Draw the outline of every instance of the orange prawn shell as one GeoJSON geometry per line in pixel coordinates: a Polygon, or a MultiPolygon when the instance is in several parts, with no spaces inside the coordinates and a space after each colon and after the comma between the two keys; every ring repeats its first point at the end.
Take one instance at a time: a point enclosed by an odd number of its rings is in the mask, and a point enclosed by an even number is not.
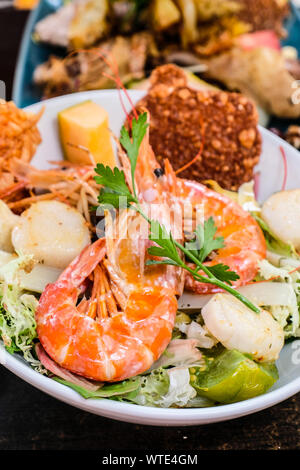
{"type": "Polygon", "coordinates": [[[97,321],[75,310],[73,305],[64,303],[67,294],[71,294],[64,282],[59,285],[51,284],[46,289],[42,296],[36,316],[38,327],[38,335],[44,348],[48,353],[59,365],[77,374],[99,381],[119,381],[145,372],[162,353],[170,342],[177,308],[177,300],[165,289],[134,292],[129,298],[125,312],[121,312],[114,316],[97,321]],[[57,310],[53,309],[53,296],[57,306],[63,301],[57,310]],[[47,315],[42,314],[47,310],[47,315]]]}
{"type": "MultiPolygon", "coordinates": [[[[209,189],[205,186],[199,183],[193,181],[178,179],[177,182],[179,197],[181,203],[188,202],[194,207],[200,204],[203,210],[203,215],[205,220],[212,216],[217,227],[217,235],[224,237],[225,248],[220,249],[212,261],[205,264],[210,265],[221,263],[228,265],[231,270],[236,272],[240,277],[237,281],[233,283],[235,287],[242,286],[253,280],[258,271],[258,262],[266,257],[266,242],[262,232],[255,219],[238,204],[226,196],[209,189]]],[[[200,294],[205,294],[219,292],[220,289],[211,285],[197,282],[189,274],[186,278],[185,286],[187,289],[200,294]]]]}
{"type": "Polygon", "coordinates": [[[56,283],[48,285],[42,295],[36,313],[37,330],[38,336],[44,348],[52,359],[63,367],[77,374],[99,381],[117,381],[132,377],[146,371],[159,356],[163,353],[171,339],[177,308],[177,302],[173,289],[157,287],[141,286],[137,288],[129,295],[125,309],[111,317],[93,319],[79,310],[76,306],[79,290],[82,280],[87,274],[104,255],[99,240],[95,243],[97,250],[91,245],[67,268],[56,283]],[[90,266],[86,265],[90,257],[90,266]]]}

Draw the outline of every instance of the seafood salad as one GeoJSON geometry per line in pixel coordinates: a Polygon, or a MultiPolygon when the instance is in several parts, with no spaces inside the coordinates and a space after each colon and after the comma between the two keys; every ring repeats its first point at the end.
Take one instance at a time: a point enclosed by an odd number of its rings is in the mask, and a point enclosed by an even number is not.
{"type": "MultiPolygon", "coordinates": [[[[155,133],[146,99],[134,106],[126,90],[125,95],[132,105],[117,140],[117,156],[112,143],[107,112],[95,102],[85,101],[60,112],[57,119],[64,160],[52,163],[52,169],[40,170],[31,165],[31,160],[41,139],[37,126],[42,113],[36,116],[17,109],[12,103],[0,102],[0,144],[4,157],[1,161],[0,229],[0,339],[7,352],[20,355],[37,372],[74,390],[86,399],[108,399],[152,407],[200,408],[246,400],[267,392],[278,379],[277,360],[286,340],[300,337],[299,291],[300,269],[300,189],[286,190],[285,185],[261,205],[256,200],[253,180],[244,183],[237,171],[231,187],[222,188],[222,171],[218,168],[215,180],[189,179],[188,168],[199,161],[194,159],[180,169],[173,160],[156,155],[151,144],[155,133]]],[[[205,90],[194,106],[206,100],[233,102],[236,98],[231,93],[205,90]]],[[[210,142],[201,143],[206,120],[214,122],[207,108],[199,127],[199,155],[204,161],[207,156],[200,151],[210,142]]],[[[185,82],[175,87],[177,95],[184,101],[185,82]]],[[[251,122],[255,129],[255,153],[261,141],[255,123],[251,122]]],[[[169,84],[165,81],[157,92],[160,98],[169,84]]],[[[226,106],[218,111],[216,120],[225,112],[226,106]]],[[[244,143],[237,138],[235,152],[244,143]]],[[[154,94],[149,101],[154,110],[154,94]]],[[[220,130],[219,139],[225,138],[220,130]]]]}

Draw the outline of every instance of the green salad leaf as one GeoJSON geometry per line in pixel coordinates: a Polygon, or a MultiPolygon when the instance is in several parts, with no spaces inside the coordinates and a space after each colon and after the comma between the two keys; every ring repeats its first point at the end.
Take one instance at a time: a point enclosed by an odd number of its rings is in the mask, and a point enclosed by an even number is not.
{"type": "Polygon", "coordinates": [[[135,396],[134,392],[138,391],[140,387],[141,381],[140,377],[136,377],[132,379],[125,380],[121,382],[110,384],[105,385],[101,387],[95,391],[91,391],[84,388],[78,385],[58,377],[54,377],[53,379],[58,382],[71,388],[77,392],[86,399],[91,398],[108,398],[121,399],[121,398],[125,399],[128,394],[131,401],[135,396]]]}
{"type": "Polygon", "coordinates": [[[20,288],[18,277],[18,273],[27,266],[32,263],[32,257],[27,255],[21,256],[10,262],[0,269],[1,276],[3,280],[0,283],[0,336],[7,351],[11,353],[18,352],[22,353],[25,359],[34,366],[38,366],[41,363],[32,355],[32,349],[34,341],[37,337],[35,317],[35,312],[38,302],[34,296],[26,293],[20,288]]]}
{"type": "Polygon", "coordinates": [[[293,257],[298,259],[300,258],[295,249],[292,245],[284,242],[277,237],[271,230],[265,221],[260,217],[256,214],[252,213],[253,218],[257,221],[259,225],[263,232],[266,241],[267,247],[269,250],[283,256],[289,257],[293,257]]]}

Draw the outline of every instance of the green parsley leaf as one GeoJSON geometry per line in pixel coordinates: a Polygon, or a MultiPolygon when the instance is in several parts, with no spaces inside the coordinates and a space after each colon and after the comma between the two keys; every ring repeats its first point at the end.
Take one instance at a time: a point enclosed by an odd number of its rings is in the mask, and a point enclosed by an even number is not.
{"type": "Polygon", "coordinates": [[[109,189],[117,194],[126,196],[131,195],[130,191],[126,183],[125,176],[124,172],[120,170],[116,167],[112,170],[109,166],[104,166],[101,162],[101,164],[98,163],[95,171],[98,176],[94,176],[95,181],[100,185],[104,187],[109,189]]]}
{"type": "Polygon", "coordinates": [[[194,232],[195,234],[195,238],[193,242],[189,242],[184,246],[202,263],[212,251],[219,249],[224,247],[224,237],[219,237],[215,238],[217,228],[212,217],[204,222],[204,226],[199,224],[194,232]]]}
{"type": "Polygon", "coordinates": [[[126,196],[125,197],[115,193],[108,191],[102,190],[98,196],[98,200],[101,205],[113,206],[115,209],[128,208],[133,199],[130,195],[130,197],[126,196]]]}
{"type": "Polygon", "coordinates": [[[157,221],[151,221],[151,230],[150,234],[149,239],[159,245],[148,248],[148,253],[153,256],[164,258],[168,258],[168,260],[163,260],[154,262],[150,261],[146,264],[171,264],[179,266],[184,265],[179,255],[171,233],[168,232],[164,226],[157,221]]]}
{"type": "Polygon", "coordinates": [[[131,164],[131,174],[133,183],[134,185],[134,175],[136,167],[139,150],[140,146],[145,135],[148,127],[147,120],[147,113],[139,114],[138,120],[134,119],[132,121],[132,138],[131,138],[127,129],[123,126],[121,130],[120,142],[126,151],[131,164]]]}
{"type": "MultiPolygon", "coordinates": [[[[160,260],[148,260],[146,261],[146,265],[150,266],[151,265],[166,265],[179,266],[177,262],[170,260],[172,259],[162,259],[160,260]]],[[[149,248],[148,251],[149,253],[149,248]]]]}
{"type": "Polygon", "coordinates": [[[206,266],[213,275],[219,280],[225,282],[230,285],[232,285],[231,281],[235,281],[239,279],[239,275],[235,272],[230,270],[229,266],[221,263],[213,266],[206,266]]]}
{"type": "Polygon", "coordinates": [[[105,166],[102,164],[98,164],[94,171],[98,174],[94,178],[97,183],[103,186],[98,197],[99,204],[105,205],[103,204],[111,205],[116,208],[125,207],[129,207],[131,202],[137,202],[135,197],[131,193],[126,183],[125,176],[124,172],[120,170],[116,167],[112,170],[109,166],[105,166]]]}

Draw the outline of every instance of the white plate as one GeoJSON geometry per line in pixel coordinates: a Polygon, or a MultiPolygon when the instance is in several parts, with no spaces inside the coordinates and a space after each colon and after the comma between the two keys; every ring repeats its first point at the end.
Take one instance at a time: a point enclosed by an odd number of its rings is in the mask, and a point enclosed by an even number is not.
{"type": "MultiPolygon", "coordinates": [[[[300,390],[300,341],[295,341],[285,346],[277,363],[280,375],[280,379],[269,392],[256,398],[233,404],[209,408],[193,409],[165,409],[146,407],[106,400],[100,400],[84,399],[73,390],[35,372],[21,358],[8,354],[0,344],[0,362],[7,368],[27,382],[50,395],[78,408],[103,416],[124,421],[142,424],[179,426],[211,423],[235,418],[262,410],[288,398],[300,390]]],[[[108,111],[110,118],[110,127],[117,136],[124,119],[117,91],[108,90],[87,92],[69,95],[49,100],[44,102],[46,109],[39,125],[43,140],[32,163],[39,168],[45,168],[49,166],[47,161],[63,159],[58,139],[56,118],[58,111],[79,102],[90,99],[100,104],[108,111]]],[[[272,193],[281,189],[284,172],[283,160],[279,149],[280,145],[284,148],[287,158],[288,169],[287,188],[300,188],[300,153],[277,137],[266,130],[260,129],[263,139],[263,150],[259,165],[261,176],[259,198],[261,202],[272,193]]],[[[137,101],[144,93],[139,91],[130,91],[133,101],[137,101]]],[[[41,104],[36,104],[27,109],[35,112],[40,109],[41,104]]]]}

